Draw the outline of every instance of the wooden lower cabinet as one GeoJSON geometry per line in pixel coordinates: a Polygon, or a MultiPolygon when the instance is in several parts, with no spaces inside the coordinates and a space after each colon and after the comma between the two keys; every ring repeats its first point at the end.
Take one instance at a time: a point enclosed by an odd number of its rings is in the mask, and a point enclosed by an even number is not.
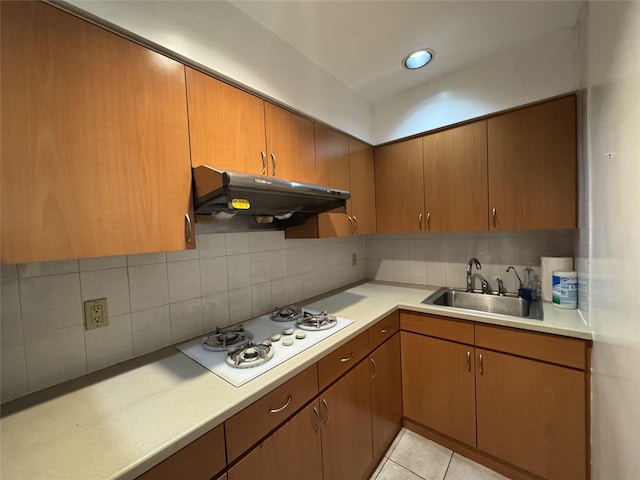
{"type": "MultiPolygon", "coordinates": [[[[209,480],[224,469],[226,464],[225,455],[224,425],[219,425],[157,465],[138,477],[138,480],[163,480],[175,478],[186,478],[196,480],[209,480]]],[[[220,478],[225,478],[224,473],[220,478]]]]}
{"type": "Polygon", "coordinates": [[[376,463],[382,458],[401,428],[403,412],[400,355],[400,334],[396,333],[392,338],[387,341],[369,356],[370,368],[371,405],[372,428],[373,458],[376,463]]]}
{"type": "Polygon", "coordinates": [[[476,382],[477,422],[477,446],[480,450],[549,480],[586,479],[587,438],[585,405],[586,391],[585,373],[581,371],[487,350],[476,349],[477,373],[476,382]]]}
{"type": "Polygon", "coordinates": [[[245,480],[253,478],[258,478],[266,480],[322,480],[323,475],[322,449],[320,428],[319,401],[314,401],[296,415],[260,444],[228,471],[228,480],[245,480]]]}
{"type": "Polygon", "coordinates": [[[324,480],[366,479],[373,469],[369,372],[369,365],[367,361],[363,361],[332,386],[320,395],[320,409],[322,420],[322,447],[324,480]]]}
{"type": "Polygon", "coordinates": [[[420,432],[512,478],[525,479],[571,480],[588,478],[588,399],[590,342],[558,336],[465,322],[475,330],[474,345],[452,340],[466,337],[465,342],[470,342],[463,322],[421,314],[401,313],[401,328],[406,331],[401,331],[403,403],[405,423],[420,432]]]}
{"type": "Polygon", "coordinates": [[[476,435],[475,414],[475,397],[473,347],[459,343],[402,331],[402,383],[404,416],[441,433],[469,445],[475,445],[476,435]]]}

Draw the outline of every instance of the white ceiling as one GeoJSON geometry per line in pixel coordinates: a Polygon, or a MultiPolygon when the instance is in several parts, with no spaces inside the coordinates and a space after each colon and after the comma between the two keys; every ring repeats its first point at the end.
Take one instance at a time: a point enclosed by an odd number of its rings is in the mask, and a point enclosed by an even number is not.
{"type": "Polygon", "coordinates": [[[331,0],[231,0],[232,4],[299,51],[369,102],[374,104],[440,76],[476,63],[555,32],[571,28],[575,25],[582,1],[549,0],[545,1],[475,1],[331,0]],[[401,66],[401,59],[411,51],[423,47],[432,48],[436,53],[434,61],[424,69],[408,71],[401,66]]]}

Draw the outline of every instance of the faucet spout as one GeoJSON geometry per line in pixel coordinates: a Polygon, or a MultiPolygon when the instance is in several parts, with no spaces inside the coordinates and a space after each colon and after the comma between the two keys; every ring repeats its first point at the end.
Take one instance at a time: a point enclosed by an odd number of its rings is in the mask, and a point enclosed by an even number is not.
{"type": "Polygon", "coordinates": [[[466,292],[473,292],[473,288],[472,269],[474,265],[479,270],[482,268],[480,263],[475,257],[471,257],[467,264],[466,271],[466,292]]]}

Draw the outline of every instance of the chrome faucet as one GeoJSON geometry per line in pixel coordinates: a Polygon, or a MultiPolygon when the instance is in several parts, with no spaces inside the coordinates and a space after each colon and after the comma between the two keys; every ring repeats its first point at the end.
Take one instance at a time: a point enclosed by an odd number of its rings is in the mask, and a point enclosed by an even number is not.
{"type": "Polygon", "coordinates": [[[503,281],[501,277],[497,277],[496,279],[498,284],[498,295],[501,296],[505,296],[507,292],[506,291],[503,281]]]}
{"type": "Polygon", "coordinates": [[[472,270],[473,264],[479,270],[482,268],[480,262],[473,256],[468,262],[466,270],[466,292],[473,292],[473,287],[472,270]]]}

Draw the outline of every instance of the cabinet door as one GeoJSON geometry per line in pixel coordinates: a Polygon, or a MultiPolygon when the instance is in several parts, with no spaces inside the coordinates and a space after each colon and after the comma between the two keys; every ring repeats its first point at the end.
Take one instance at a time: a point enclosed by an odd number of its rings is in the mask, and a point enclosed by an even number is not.
{"type": "Polygon", "coordinates": [[[314,401],[276,431],[228,471],[228,480],[245,480],[253,478],[258,478],[266,480],[322,480],[323,476],[322,465],[322,450],[318,401],[314,401]]]}
{"type": "Polygon", "coordinates": [[[586,396],[586,381],[584,372],[500,353],[480,349],[476,351],[477,369],[476,385],[477,391],[477,445],[480,450],[549,480],[582,479],[586,478],[586,454],[587,442],[585,402],[586,396]]]}
{"type": "Polygon", "coordinates": [[[467,231],[486,231],[488,227],[487,154],[486,120],[477,122],[428,135],[423,137],[426,230],[434,232],[467,231]]]}
{"type": "Polygon", "coordinates": [[[191,212],[191,176],[184,74],[184,66],[174,61],[43,2],[1,2],[1,46],[2,96],[1,115],[2,263],[15,263],[128,254],[195,248],[195,239],[187,243],[186,214],[191,212]]]}
{"type": "Polygon", "coordinates": [[[195,70],[187,66],[186,74],[192,166],[207,165],[217,169],[229,170],[266,175],[266,158],[264,112],[264,104],[263,100],[195,70]]]}
{"type": "Polygon", "coordinates": [[[351,180],[350,191],[351,195],[350,204],[350,212],[353,218],[353,233],[357,235],[366,235],[376,233],[376,210],[373,147],[355,139],[349,137],[350,182],[351,180]]]}
{"type": "Polygon", "coordinates": [[[268,151],[268,175],[306,183],[316,183],[314,133],[313,122],[293,113],[265,101],[266,134],[268,151]]]}
{"type": "Polygon", "coordinates": [[[375,462],[380,461],[398,433],[401,429],[403,412],[402,405],[402,394],[400,352],[400,335],[396,333],[392,338],[388,340],[370,355],[371,396],[373,454],[375,462]]]}
{"type": "Polygon", "coordinates": [[[404,416],[419,423],[471,446],[475,446],[475,396],[473,347],[457,343],[405,332],[401,332],[402,352],[402,383],[404,416]]]}
{"type": "Polygon", "coordinates": [[[380,147],[375,149],[375,187],[377,219],[377,233],[402,233],[419,232],[424,230],[424,201],[422,137],[380,147]]]}
{"type": "MultiPolygon", "coordinates": [[[[350,190],[349,149],[348,137],[336,131],[314,123],[315,135],[316,175],[318,184],[344,190],[350,190]]],[[[322,238],[351,235],[353,231],[352,222],[344,211],[335,213],[322,213],[317,216],[318,228],[318,237],[322,238]]]]}
{"type": "Polygon", "coordinates": [[[488,120],[489,209],[491,209],[490,230],[553,229],[577,228],[576,109],[576,96],[570,96],[496,116],[488,120]]]}
{"type": "Polygon", "coordinates": [[[320,398],[323,423],[322,428],[322,444],[324,480],[339,480],[368,478],[373,466],[371,427],[371,415],[369,373],[368,362],[363,361],[329,389],[320,398]]]}

